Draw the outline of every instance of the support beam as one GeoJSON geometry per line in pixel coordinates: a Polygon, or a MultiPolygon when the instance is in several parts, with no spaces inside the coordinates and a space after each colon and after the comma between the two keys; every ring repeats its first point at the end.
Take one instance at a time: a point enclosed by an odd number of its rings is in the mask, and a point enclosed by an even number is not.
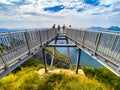
{"type": "Polygon", "coordinates": [[[66,40],[66,38],[57,38],[57,40],[66,40]]]}
{"type": "Polygon", "coordinates": [[[45,46],[48,47],[77,47],[77,46],[73,44],[68,44],[70,45],[66,44],[52,44],[50,45],[45,46]]]}
{"type": "Polygon", "coordinates": [[[76,64],[76,74],[78,74],[78,70],[80,61],[81,51],[81,49],[78,49],[78,56],[76,64]]]}
{"type": "Polygon", "coordinates": [[[55,56],[55,46],[53,49],[53,55],[51,55],[52,57],[51,64],[51,68],[50,68],[52,71],[53,67],[52,69],[53,65],[53,64],[55,56]]]}
{"type": "Polygon", "coordinates": [[[72,63],[70,55],[70,49],[71,48],[67,47],[68,51],[68,55],[70,66],[71,71],[72,69],[72,63]]]}
{"type": "MultiPolygon", "coordinates": [[[[70,55],[70,49],[71,48],[67,47],[68,51],[68,55],[70,66],[71,71],[72,69],[72,63],[70,55]]],[[[69,42],[67,36],[66,38],[66,42],[68,45],[69,42]]]]}
{"type": "Polygon", "coordinates": [[[59,36],[55,37],[55,44],[57,44],[57,37],[59,36]]]}
{"type": "Polygon", "coordinates": [[[45,73],[47,73],[47,69],[46,60],[45,53],[45,49],[43,47],[42,51],[43,57],[43,61],[45,69],[45,73]]]}

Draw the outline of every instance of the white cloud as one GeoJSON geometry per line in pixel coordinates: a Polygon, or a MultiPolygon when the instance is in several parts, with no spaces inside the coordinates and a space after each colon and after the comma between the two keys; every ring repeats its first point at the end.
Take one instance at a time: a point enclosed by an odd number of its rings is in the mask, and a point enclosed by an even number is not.
{"type": "Polygon", "coordinates": [[[113,4],[117,2],[120,2],[119,0],[100,0],[101,4],[113,4]]]}
{"type": "Polygon", "coordinates": [[[0,0],[0,3],[5,4],[9,4],[11,3],[7,0],[0,0]]]}
{"type": "MultiPolygon", "coordinates": [[[[61,24],[65,23],[67,24],[71,24],[75,26],[83,27],[87,27],[93,25],[109,26],[113,24],[120,25],[118,22],[120,22],[120,19],[118,19],[120,16],[120,12],[118,11],[120,7],[120,4],[117,3],[120,2],[119,0],[100,0],[100,5],[97,5],[99,6],[94,6],[86,4],[82,2],[84,0],[25,0],[26,3],[30,3],[28,4],[23,4],[18,7],[12,4],[11,2],[15,1],[16,2],[21,2],[21,0],[0,0],[0,3],[4,4],[11,5],[10,10],[6,12],[5,10],[1,10],[2,8],[1,6],[0,9],[0,20],[21,20],[21,23],[23,20],[23,25],[25,20],[29,21],[28,24],[34,22],[42,22],[47,25],[50,25],[54,23],[61,24]],[[49,7],[57,6],[58,5],[64,5],[65,8],[62,10],[58,12],[54,13],[47,12],[43,10],[44,8],[49,7]],[[81,8],[85,11],[81,12],[77,12],[78,8],[79,10],[81,8]],[[101,5],[111,5],[110,7],[106,7],[102,6],[101,5]],[[115,20],[112,20],[113,19],[115,20]]],[[[23,26],[22,23],[20,24],[18,24],[19,27],[19,25],[23,26]]],[[[37,26],[38,24],[37,25],[33,25],[33,26],[37,26]]],[[[0,26],[3,25],[2,23],[0,26]]],[[[43,24],[41,23],[40,23],[41,25],[43,24]]]]}

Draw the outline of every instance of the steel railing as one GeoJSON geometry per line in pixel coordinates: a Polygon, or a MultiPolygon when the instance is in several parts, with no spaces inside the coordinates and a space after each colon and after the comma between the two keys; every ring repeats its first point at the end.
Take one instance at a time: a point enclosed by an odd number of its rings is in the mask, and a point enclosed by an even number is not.
{"type": "Polygon", "coordinates": [[[113,64],[119,69],[120,69],[119,66],[120,68],[120,33],[118,32],[112,32],[98,31],[86,30],[78,29],[80,30],[72,29],[66,29],[66,36],[76,42],[78,46],[82,47],[80,48],[85,48],[90,51],[91,51],[92,56],[93,55],[97,55],[96,56],[98,55],[102,57],[107,61],[112,63],[113,64]]]}
{"type": "MultiPolygon", "coordinates": [[[[5,33],[1,33],[0,36],[0,72],[3,70],[8,69],[15,63],[19,61],[23,58],[36,51],[36,49],[40,49],[40,47],[45,46],[50,41],[56,38],[58,34],[56,29],[47,29],[41,30],[37,29],[35,30],[21,31],[17,32],[5,33]]],[[[118,32],[111,32],[99,31],[95,31],[83,29],[71,29],[67,28],[66,31],[66,33],[64,33],[65,36],[74,41],[77,45],[78,46],[80,46],[80,48],[90,52],[91,55],[96,57],[98,56],[103,57],[99,59],[101,60],[104,59],[106,64],[106,62],[108,62],[112,63],[117,69],[115,69],[118,73],[120,70],[120,33],[118,32]]]]}
{"type": "Polygon", "coordinates": [[[48,29],[44,30],[32,30],[17,32],[4,33],[0,34],[0,69],[10,68],[8,67],[12,66],[10,65],[18,61],[22,58],[33,52],[35,51],[33,50],[40,48],[40,46],[42,46],[47,43],[47,42],[51,40],[57,36],[57,32],[56,29],[48,29]]]}

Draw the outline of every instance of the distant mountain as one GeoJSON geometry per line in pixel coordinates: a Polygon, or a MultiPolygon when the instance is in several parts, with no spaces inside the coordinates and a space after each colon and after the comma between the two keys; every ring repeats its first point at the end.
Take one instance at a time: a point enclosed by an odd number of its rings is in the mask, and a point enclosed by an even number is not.
{"type": "Polygon", "coordinates": [[[0,32],[7,32],[9,30],[6,28],[0,28],[0,32]]]}
{"type": "Polygon", "coordinates": [[[87,29],[94,30],[105,30],[105,28],[101,27],[93,27],[95,26],[89,28],[87,29]]]}
{"type": "MultiPolygon", "coordinates": [[[[7,32],[8,32],[11,31],[9,32],[16,31],[27,30],[27,29],[23,28],[0,28],[0,33],[7,32]]],[[[28,29],[28,30],[29,30],[30,29],[28,29]]]]}
{"type": "Polygon", "coordinates": [[[110,30],[120,31],[120,27],[116,26],[112,26],[107,29],[110,30]]]}
{"type": "Polygon", "coordinates": [[[105,30],[116,31],[120,31],[120,27],[116,26],[112,26],[108,28],[98,27],[97,27],[94,26],[87,29],[92,30],[105,30]]]}

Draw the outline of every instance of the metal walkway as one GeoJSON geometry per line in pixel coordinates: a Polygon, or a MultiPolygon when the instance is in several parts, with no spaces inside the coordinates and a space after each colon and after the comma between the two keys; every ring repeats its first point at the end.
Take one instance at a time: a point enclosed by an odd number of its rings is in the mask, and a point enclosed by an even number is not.
{"type": "MultiPolygon", "coordinates": [[[[79,49],[79,53],[77,62],[76,67],[76,73],[79,66],[81,49],[82,50],[83,50],[93,57],[94,58],[99,62],[116,74],[118,76],[120,76],[120,33],[118,32],[105,32],[99,31],[85,30],[79,29],[81,30],[71,29],[66,29],[66,31],[64,34],[58,33],[57,34],[57,29],[48,29],[46,30],[35,30],[16,32],[6,33],[0,34],[0,78],[7,74],[14,69],[38,52],[41,50],[42,50],[43,55],[43,59],[46,59],[45,58],[44,52],[45,52],[44,48],[47,47],[78,47],[79,49]],[[57,44],[57,40],[66,40],[66,44],[57,44]],[[55,40],[55,42],[54,44],[50,44],[51,40],[52,41],[55,40]],[[70,40],[75,43],[69,43],[70,40]]],[[[46,61],[44,60],[45,69],[46,73],[47,72],[46,63],[46,61]]],[[[55,53],[54,51],[53,54],[55,53]]]]}

